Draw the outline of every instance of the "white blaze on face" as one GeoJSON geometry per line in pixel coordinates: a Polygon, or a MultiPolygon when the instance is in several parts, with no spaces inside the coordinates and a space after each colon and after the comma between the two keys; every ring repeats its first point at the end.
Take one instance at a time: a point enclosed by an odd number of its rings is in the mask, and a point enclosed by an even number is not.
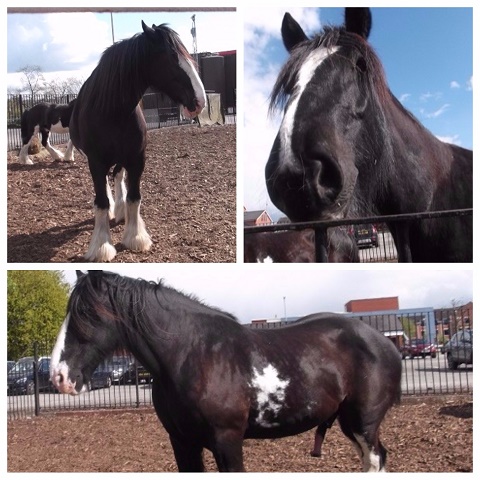
{"type": "Polygon", "coordinates": [[[313,77],[317,69],[325,59],[337,51],[340,47],[334,47],[329,49],[325,48],[319,48],[310,53],[310,54],[300,69],[297,82],[294,93],[290,102],[286,110],[280,127],[279,136],[281,150],[280,155],[285,162],[293,158],[293,153],[291,145],[291,141],[293,130],[295,116],[300,98],[313,77]]]}
{"type": "Polygon", "coordinates": [[[50,378],[54,386],[62,393],[77,393],[75,390],[75,384],[72,384],[69,378],[69,369],[67,365],[64,361],[60,361],[61,355],[65,347],[65,341],[69,320],[69,315],[67,315],[58,335],[56,343],[51,356],[50,367],[50,378]],[[62,379],[62,382],[59,380],[62,379]]]}
{"type": "Polygon", "coordinates": [[[191,112],[184,106],[184,116],[187,118],[193,118],[201,113],[206,104],[206,96],[204,88],[196,69],[190,60],[186,59],[179,55],[179,66],[183,69],[190,79],[194,90],[197,103],[197,107],[195,112],[191,112]]]}
{"type": "Polygon", "coordinates": [[[252,386],[256,391],[259,414],[256,422],[263,427],[274,427],[279,424],[269,421],[266,417],[267,411],[276,414],[282,409],[286,394],[286,389],[290,380],[281,380],[277,371],[273,365],[270,364],[260,372],[255,368],[253,369],[252,386]]]}

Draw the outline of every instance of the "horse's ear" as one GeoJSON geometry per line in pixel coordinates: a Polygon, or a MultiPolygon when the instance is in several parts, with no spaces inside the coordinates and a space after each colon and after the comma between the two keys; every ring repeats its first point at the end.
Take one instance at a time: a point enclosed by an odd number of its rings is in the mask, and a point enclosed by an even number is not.
{"type": "Polygon", "coordinates": [[[86,275],[81,271],[80,270],[76,270],[77,280],[78,280],[84,276],[86,275]]]}
{"type": "Polygon", "coordinates": [[[345,8],[345,26],[347,31],[358,34],[366,40],[369,36],[372,24],[372,20],[371,13],[369,8],[345,8]]]}
{"type": "Polygon", "coordinates": [[[143,20],[142,21],[142,27],[143,31],[145,34],[147,39],[155,41],[155,32],[153,28],[149,27],[145,24],[143,20]]]}
{"type": "Polygon", "coordinates": [[[92,283],[95,287],[98,286],[99,283],[103,276],[103,271],[101,270],[88,270],[88,274],[92,283]]]}
{"type": "Polygon", "coordinates": [[[283,42],[288,52],[289,52],[299,43],[308,39],[308,38],[301,27],[291,15],[287,12],[284,16],[282,23],[281,30],[283,42]]]}

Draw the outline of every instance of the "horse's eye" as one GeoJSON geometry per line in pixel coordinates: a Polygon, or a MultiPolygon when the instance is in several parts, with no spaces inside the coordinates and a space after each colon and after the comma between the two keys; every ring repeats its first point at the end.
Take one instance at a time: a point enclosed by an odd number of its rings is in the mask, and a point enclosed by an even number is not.
{"type": "Polygon", "coordinates": [[[367,70],[367,65],[366,61],[364,57],[359,57],[356,63],[356,67],[360,72],[365,73],[367,70]]]}

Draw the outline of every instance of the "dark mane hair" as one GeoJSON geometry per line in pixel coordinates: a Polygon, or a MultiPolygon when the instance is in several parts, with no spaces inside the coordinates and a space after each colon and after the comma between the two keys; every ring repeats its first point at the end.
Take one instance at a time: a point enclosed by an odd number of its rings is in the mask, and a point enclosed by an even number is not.
{"type": "MultiPolygon", "coordinates": [[[[337,27],[333,27],[327,26],[322,33],[318,34],[311,39],[306,40],[300,43],[293,48],[289,57],[283,66],[278,76],[270,97],[270,103],[269,108],[271,113],[277,108],[283,108],[290,96],[294,93],[294,89],[298,76],[301,67],[312,52],[320,47],[330,49],[336,46],[354,48],[360,52],[366,63],[367,77],[372,93],[378,97],[381,102],[385,100],[390,93],[387,84],[383,67],[377,55],[367,41],[357,34],[346,31],[345,26],[337,27]]],[[[328,59],[333,62],[339,56],[333,56],[328,59]]]]}
{"type": "Polygon", "coordinates": [[[104,51],[97,66],[84,84],[81,90],[83,97],[83,101],[88,108],[98,109],[103,112],[113,113],[133,96],[139,99],[148,86],[144,84],[145,70],[149,64],[146,59],[153,47],[160,51],[168,49],[193,63],[195,63],[177,33],[165,24],[155,27],[156,38],[159,40],[156,46],[152,47],[152,42],[148,40],[144,33],[139,33],[128,39],[118,41],[104,51]]]}
{"type": "Polygon", "coordinates": [[[168,312],[184,308],[188,311],[200,311],[227,318],[238,324],[237,319],[231,314],[209,306],[193,295],[186,294],[165,285],[163,279],[158,282],[141,279],[136,279],[110,272],[91,271],[79,278],[70,296],[67,309],[71,318],[81,318],[83,322],[74,322],[71,326],[73,332],[81,338],[87,339],[94,335],[96,320],[99,316],[107,321],[118,322],[128,331],[136,327],[147,335],[158,335],[158,331],[152,328],[156,323],[152,313],[152,304],[159,306],[154,312],[163,311],[168,312]]]}

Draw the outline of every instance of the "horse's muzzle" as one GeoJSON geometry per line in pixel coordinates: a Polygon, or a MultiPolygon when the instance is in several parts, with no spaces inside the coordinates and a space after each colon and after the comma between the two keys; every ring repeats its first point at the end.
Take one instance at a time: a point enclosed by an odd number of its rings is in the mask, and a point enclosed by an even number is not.
{"type": "Polygon", "coordinates": [[[56,366],[51,368],[50,373],[50,379],[55,388],[61,393],[73,395],[79,394],[83,389],[83,388],[79,391],[76,390],[76,382],[72,382],[69,377],[69,370],[67,365],[63,362],[56,366]]]}

